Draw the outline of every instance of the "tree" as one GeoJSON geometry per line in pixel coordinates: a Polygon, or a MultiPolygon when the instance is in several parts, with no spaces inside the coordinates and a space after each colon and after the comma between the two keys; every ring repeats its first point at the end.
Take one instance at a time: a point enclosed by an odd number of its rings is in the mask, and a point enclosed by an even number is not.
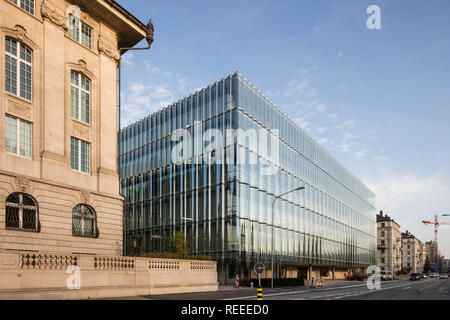
{"type": "Polygon", "coordinates": [[[177,231],[173,240],[173,248],[175,253],[181,256],[185,256],[189,254],[190,249],[189,249],[188,245],[184,239],[184,235],[181,231],[177,231]]]}
{"type": "Polygon", "coordinates": [[[431,265],[429,257],[427,255],[424,265],[424,273],[428,273],[431,269],[431,265]]]}

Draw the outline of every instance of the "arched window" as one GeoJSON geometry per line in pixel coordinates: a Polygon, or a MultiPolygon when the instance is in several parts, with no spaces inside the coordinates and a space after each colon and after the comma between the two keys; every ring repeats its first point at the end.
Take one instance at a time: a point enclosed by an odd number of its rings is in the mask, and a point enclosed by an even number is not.
{"type": "Polygon", "coordinates": [[[28,100],[32,100],[32,50],[22,43],[10,37],[6,37],[5,42],[5,90],[10,93],[28,100]]]}
{"type": "Polygon", "coordinates": [[[73,209],[72,214],[73,236],[78,236],[98,238],[99,234],[97,226],[96,214],[93,208],[87,205],[83,204],[79,204],[73,209]]]}
{"type": "Polygon", "coordinates": [[[8,196],[6,200],[6,229],[11,230],[15,230],[36,232],[40,232],[40,224],[38,218],[38,207],[36,202],[30,195],[23,193],[16,192],[8,196]]]}

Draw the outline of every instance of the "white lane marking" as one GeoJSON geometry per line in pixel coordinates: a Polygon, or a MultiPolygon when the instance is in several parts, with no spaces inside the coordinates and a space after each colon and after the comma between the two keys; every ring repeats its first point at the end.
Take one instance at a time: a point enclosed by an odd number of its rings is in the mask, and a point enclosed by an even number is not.
{"type": "MultiPolygon", "coordinates": [[[[408,285],[410,284],[406,284],[402,285],[396,286],[385,288],[380,289],[367,292],[363,292],[351,295],[353,296],[357,296],[366,294],[375,293],[382,291],[388,290],[396,288],[403,287],[408,285]]],[[[342,296],[334,298],[334,299],[338,299],[349,296],[350,295],[345,295],[343,296],[342,296]]]]}
{"type": "MultiPolygon", "coordinates": [[[[268,294],[263,295],[263,297],[278,296],[283,295],[302,294],[314,292],[315,291],[309,290],[303,290],[299,291],[293,291],[276,293],[268,294]]],[[[342,286],[344,287],[334,287],[330,288],[318,289],[318,291],[327,291],[340,289],[353,288],[362,287],[366,286],[366,283],[362,284],[356,285],[342,286]]],[[[252,296],[239,297],[235,298],[231,298],[221,299],[222,300],[239,300],[254,299],[256,295],[252,295],[252,296]]],[[[390,282],[388,283],[392,283],[400,281],[401,280],[394,280],[390,282]]]]}

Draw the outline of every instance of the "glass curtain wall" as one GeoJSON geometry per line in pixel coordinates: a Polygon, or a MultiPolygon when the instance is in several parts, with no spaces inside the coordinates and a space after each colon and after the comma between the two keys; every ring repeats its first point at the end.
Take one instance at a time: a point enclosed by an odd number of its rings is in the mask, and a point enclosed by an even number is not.
{"type": "Polygon", "coordinates": [[[181,229],[193,254],[208,255],[218,261],[221,281],[231,278],[237,273],[247,277],[255,261],[265,261],[268,268],[272,254],[272,232],[274,237],[274,256],[277,262],[277,275],[282,275],[281,262],[290,262],[302,265],[314,265],[340,267],[365,267],[375,263],[376,245],[376,228],[375,195],[303,131],[241,75],[236,73],[187,97],[160,111],[123,129],[120,134],[121,144],[121,193],[126,197],[125,216],[125,252],[131,255],[154,251],[163,252],[171,250],[170,243],[176,231],[181,229]],[[220,149],[197,153],[192,149],[193,156],[180,164],[173,164],[170,153],[178,142],[170,141],[173,130],[185,128],[193,135],[195,123],[200,123],[203,134],[209,129],[218,129],[226,137],[220,149]],[[226,134],[227,129],[253,130],[267,134],[272,139],[262,140],[258,134],[255,139],[240,139],[226,134]],[[274,162],[260,146],[265,142],[271,150],[270,141],[276,141],[279,149],[279,160],[274,162]],[[305,190],[291,193],[275,202],[272,222],[272,203],[276,196],[300,186],[305,186],[305,190]],[[277,168],[272,175],[261,174],[263,168],[277,168]],[[209,157],[222,160],[211,163],[200,160],[209,157]]]}

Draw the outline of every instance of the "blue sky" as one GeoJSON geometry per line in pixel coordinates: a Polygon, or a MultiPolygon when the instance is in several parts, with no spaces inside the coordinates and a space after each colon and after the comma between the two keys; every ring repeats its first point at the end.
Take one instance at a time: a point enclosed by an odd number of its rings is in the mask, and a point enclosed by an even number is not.
{"type": "MultiPolygon", "coordinates": [[[[390,1],[338,0],[306,1],[249,0],[209,1],[191,0],[169,1],[120,0],[117,1],[142,21],[152,18],[155,26],[155,41],[150,51],[135,51],[126,53],[123,58],[122,81],[123,126],[139,119],[235,71],[239,71],[377,194],[378,206],[400,223],[403,231],[408,230],[424,242],[433,239],[433,228],[420,223],[422,219],[431,219],[437,213],[450,213],[450,63],[450,1],[420,1],[402,0],[390,1]],[[373,3],[381,8],[381,30],[368,30],[366,8],[373,3]]],[[[450,258],[450,226],[442,226],[439,233],[441,252],[450,258]]]]}

